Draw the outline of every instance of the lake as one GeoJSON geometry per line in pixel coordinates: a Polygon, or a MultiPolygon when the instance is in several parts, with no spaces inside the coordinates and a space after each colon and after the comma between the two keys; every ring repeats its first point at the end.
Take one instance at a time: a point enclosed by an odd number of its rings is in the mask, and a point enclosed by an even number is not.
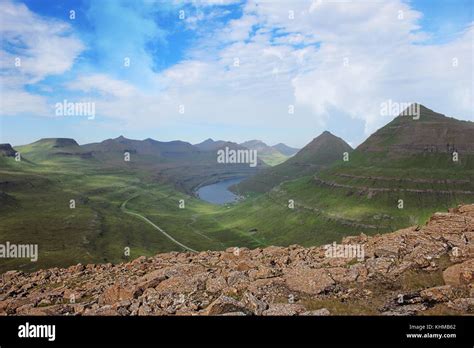
{"type": "Polygon", "coordinates": [[[204,186],[200,188],[196,192],[199,198],[210,203],[215,204],[221,205],[222,204],[235,202],[238,198],[238,196],[227,189],[233,185],[239,183],[245,178],[241,177],[237,178],[226,179],[216,183],[204,186]]]}

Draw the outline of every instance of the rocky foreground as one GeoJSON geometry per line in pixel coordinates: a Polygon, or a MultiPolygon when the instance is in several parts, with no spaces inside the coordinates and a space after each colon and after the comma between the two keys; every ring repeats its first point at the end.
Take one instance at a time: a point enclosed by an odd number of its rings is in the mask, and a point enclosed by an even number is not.
{"type": "Polygon", "coordinates": [[[75,265],[65,269],[54,268],[27,274],[22,272],[10,271],[2,274],[0,284],[0,314],[7,315],[270,315],[334,315],[347,314],[404,315],[427,314],[437,315],[474,313],[474,205],[465,205],[444,213],[436,213],[425,226],[412,227],[392,233],[370,237],[363,235],[345,238],[341,244],[362,246],[365,254],[363,259],[328,256],[324,247],[270,247],[263,249],[230,248],[225,251],[210,251],[198,253],[169,253],[139,258],[124,264],[75,265]]]}

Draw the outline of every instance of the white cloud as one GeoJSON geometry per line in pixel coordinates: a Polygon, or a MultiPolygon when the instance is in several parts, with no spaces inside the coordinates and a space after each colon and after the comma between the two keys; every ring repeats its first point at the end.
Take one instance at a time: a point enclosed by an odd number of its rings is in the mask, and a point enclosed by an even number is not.
{"type": "MultiPolygon", "coordinates": [[[[154,85],[146,90],[103,74],[83,75],[65,86],[86,93],[98,93],[97,115],[122,119],[131,127],[142,128],[179,124],[184,128],[198,124],[271,130],[300,128],[299,134],[289,134],[294,144],[302,145],[324,128],[335,117],[349,116],[365,124],[366,136],[390,120],[380,117],[380,104],[388,99],[403,102],[420,102],[433,109],[451,116],[474,120],[472,113],[474,109],[472,80],[473,54],[472,42],[474,29],[470,27],[456,39],[442,44],[423,44],[430,35],[420,30],[418,23],[422,15],[401,0],[387,2],[371,1],[352,2],[340,1],[250,1],[244,5],[242,18],[230,20],[226,27],[207,33],[193,49],[187,53],[185,60],[159,73],[149,73],[154,85]],[[287,113],[289,104],[295,104],[295,115],[287,113]],[[179,105],[185,105],[185,114],[178,114],[179,105]],[[453,67],[454,57],[460,63],[453,67]]],[[[54,22],[49,30],[43,29],[39,32],[54,34],[68,29],[54,22]]],[[[61,57],[67,62],[55,69],[66,71],[76,56],[61,57]]],[[[199,26],[207,17],[189,18],[189,25],[199,26]]],[[[56,73],[41,67],[32,76],[56,73]]],[[[60,56],[49,56],[40,49],[31,51],[54,60],[60,56]]],[[[214,6],[214,1],[201,1],[196,6],[214,6]]],[[[353,135],[353,143],[361,137],[353,135]]],[[[39,27],[45,23],[37,19],[39,27]]]]}
{"type": "MultiPolygon", "coordinates": [[[[14,60],[10,62],[10,68],[16,68],[17,73],[21,74],[27,78],[29,83],[33,83],[38,81],[49,75],[55,75],[63,73],[71,68],[75,59],[84,48],[80,40],[71,35],[71,28],[68,23],[51,20],[46,20],[38,16],[32,12],[23,4],[16,4],[9,1],[3,2],[0,8],[0,17],[2,24],[0,27],[0,32],[3,41],[13,44],[13,56],[21,58],[21,66],[19,69],[14,66],[14,60]]],[[[8,66],[1,67],[8,69],[8,66]]]]}
{"type": "Polygon", "coordinates": [[[71,82],[67,83],[66,87],[72,90],[76,90],[87,93],[92,93],[97,92],[101,95],[106,97],[110,96],[120,98],[132,98],[137,92],[136,88],[130,84],[126,82],[112,78],[104,74],[93,74],[91,75],[81,76],[77,79],[71,82]]]}
{"type": "Polygon", "coordinates": [[[473,119],[472,73],[473,69],[472,26],[457,39],[446,44],[423,45],[423,41],[429,37],[427,33],[421,32],[417,23],[422,15],[403,1],[380,2],[276,1],[250,1],[246,6],[242,18],[231,21],[225,29],[211,35],[194,54],[195,61],[189,60],[171,68],[162,75],[169,87],[167,100],[186,100],[191,106],[191,118],[208,122],[220,117],[223,124],[258,124],[266,122],[274,127],[287,127],[297,123],[307,127],[324,126],[329,117],[335,117],[340,113],[365,122],[366,136],[390,120],[380,116],[380,104],[388,99],[404,102],[420,102],[440,112],[466,119],[473,119]],[[287,104],[296,103],[296,114],[290,118],[286,112],[287,104]],[[453,58],[458,58],[459,66],[453,67],[453,58]],[[233,61],[238,58],[240,67],[233,67],[233,61]]]}
{"type": "Polygon", "coordinates": [[[81,42],[71,34],[71,27],[65,22],[46,20],[30,11],[25,5],[14,3],[10,1],[3,1],[0,7],[0,34],[4,43],[9,42],[9,52],[0,49],[1,77],[1,92],[0,114],[9,115],[27,112],[33,114],[43,115],[47,113],[46,101],[43,97],[31,93],[24,89],[26,85],[37,83],[49,75],[58,75],[70,70],[76,58],[84,48],[81,42]]]}

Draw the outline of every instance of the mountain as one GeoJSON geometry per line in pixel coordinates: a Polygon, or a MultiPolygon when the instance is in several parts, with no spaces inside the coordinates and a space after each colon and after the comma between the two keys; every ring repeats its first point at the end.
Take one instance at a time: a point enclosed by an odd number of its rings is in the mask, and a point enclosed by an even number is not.
{"type": "Polygon", "coordinates": [[[6,143],[7,144],[0,144],[0,157],[14,157],[16,153],[16,152],[12,147],[10,144],[6,143]]]}
{"type": "Polygon", "coordinates": [[[284,181],[291,180],[307,175],[311,175],[333,163],[333,162],[342,158],[344,153],[352,151],[352,148],[343,140],[327,131],[315,138],[295,155],[284,162],[274,167],[266,169],[260,173],[243,181],[234,188],[239,192],[266,192],[284,181]]]}
{"type": "MultiPolygon", "coordinates": [[[[437,115],[435,123],[428,109],[422,107],[420,120],[396,119],[384,126],[353,152],[340,138],[325,132],[280,166],[264,169],[262,162],[255,169],[245,164],[218,163],[216,151],[202,151],[188,143],[160,142],[151,140],[110,139],[96,148],[81,147],[71,141],[44,140],[22,147],[22,161],[0,156],[0,201],[2,212],[0,223],[0,239],[13,242],[25,241],[41,245],[42,255],[36,263],[23,259],[7,259],[0,263],[0,270],[19,269],[23,271],[88,263],[127,262],[138,256],[183,250],[183,245],[194,250],[223,250],[228,247],[264,248],[271,245],[286,246],[296,244],[309,247],[340,241],[349,234],[377,235],[414,225],[423,226],[435,211],[444,211],[459,204],[474,203],[473,155],[469,150],[474,141],[471,123],[437,115]],[[197,187],[227,178],[253,174],[262,181],[254,183],[265,193],[246,195],[246,199],[226,206],[213,206],[192,195],[197,187]],[[432,132],[440,144],[463,138],[452,146],[454,152],[424,149],[433,142],[432,132]],[[418,136],[412,139],[407,151],[405,133],[414,131],[395,122],[420,122],[415,125],[418,136]],[[131,162],[125,163],[121,152],[126,148],[131,150],[131,162]],[[132,254],[130,259],[119,251],[130,245],[132,254]],[[89,159],[70,154],[81,152],[91,152],[89,159]],[[31,154],[36,161],[29,166],[27,160],[31,154]],[[71,211],[70,200],[76,201],[76,209],[71,211]],[[343,152],[347,152],[347,161],[342,160],[343,152]],[[449,138],[454,131],[457,139],[449,138]],[[269,174],[261,175],[260,168],[269,174]],[[181,200],[186,208],[180,209],[181,200]],[[166,232],[162,233],[154,225],[166,232]]],[[[377,252],[377,256],[389,252],[403,242],[377,252]]]]}
{"type": "Polygon", "coordinates": [[[357,151],[369,153],[389,153],[393,156],[405,156],[415,154],[428,154],[433,153],[443,154],[447,153],[452,154],[453,150],[461,154],[474,154],[474,143],[472,139],[474,132],[474,123],[469,121],[463,121],[455,119],[433,111],[420,104],[420,115],[419,119],[402,115],[397,116],[396,118],[373,134],[357,148],[357,151]]]}
{"type": "Polygon", "coordinates": [[[47,162],[52,165],[57,164],[63,164],[67,162],[71,164],[83,165],[85,161],[92,159],[92,154],[81,147],[74,139],[68,138],[44,138],[27,145],[17,146],[16,148],[21,154],[23,160],[23,158],[36,163],[47,162]]]}
{"type": "MultiPolygon", "coordinates": [[[[315,173],[311,176],[282,184],[277,192],[272,193],[272,200],[277,198],[283,202],[294,198],[297,205],[311,209],[319,214],[342,224],[348,223],[359,226],[359,231],[365,233],[386,232],[414,224],[423,224],[433,211],[449,209],[457,204],[474,202],[474,123],[447,117],[420,105],[420,119],[400,115],[370,136],[350,154],[346,162],[340,159],[331,166],[315,173]]],[[[299,158],[304,149],[294,157],[299,158]]]]}
{"type": "Polygon", "coordinates": [[[284,155],[290,157],[297,153],[300,149],[290,147],[282,143],[278,143],[278,144],[272,146],[272,147],[284,155]]]}
{"type": "Polygon", "coordinates": [[[309,248],[294,245],[290,247],[271,247],[257,249],[235,248],[219,251],[205,251],[198,253],[163,253],[148,257],[143,256],[130,261],[117,264],[78,264],[65,268],[43,269],[33,273],[9,270],[0,279],[0,287],[4,293],[0,300],[0,311],[10,316],[31,315],[119,315],[123,316],[136,315],[205,315],[274,316],[301,315],[305,316],[340,315],[472,315],[474,311],[472,303],[472,283],[474,266],[472,234],[474,229],[474,205],[465,205],[444,213],[434,214],[425,226],[414,226],[392,233],[373,236],[357,235],[344,238],[341,243],[309,248]],[[262,294],[298,294],[294,301],[281,301],[282,296],[262,296],[262,294]],[[185,293],[184,300],[176,305],[177,293],[185,293]],[[235,296],[235,279],[238,273],[239,296],[235,296]],[[65,294],[74,295],[75,301],[71,303],[65,294]]]}
{"type": "Polygon", "coordinates": [[[262,141],[260,140],[250,140],[239,144],[249,149],[256,150],[263,153],[274,153],[278,151],[269,146],[262,141]]]}
{"type": "Polygon", "coordinates": [[[198,144],[193,145],[199,149],[199,150],[204,151],[214,151],[225,146],[228,142],[220,140],[216,141],[210,138],[209,138],[204,141],[198,144]]]}
{"type": "Polygon", "coordinates": [[[217,150],[227,147],[232,150],[245,149],[241,146],[230,142],[207,140],[200,144],[195,145],[182,141],[175,141],[163,142],[151,139],[139,140],[133,140],[121,136],[114,139],[108,139],[99,143],[83,145],[82,148],[92,152],[96,157],[109,166],[125,168],[131,168],[153,174],[154,179],[159,182],[171,184],[177,189],[191,194],[200,185],[204,183],[212,183],[225,178],[253,175],[263,164],[259,161],[256,167],[251,167],[247,164],[222,164],[217,162],[217,150]],[[124,162],[124,152],[130,152],[130,162],[124,162]]]}
{"type": "Polygon", "coordinates": [[[202,151],[216,151],[219,149],[225,148],[226,146],[233,149],[244,149],[256,150],[258,158],[268,165],[272,166],[284,162],[289,156],[285,155],[278,151],[278,149],[269,146],[263,142],[259,140],[252,140],[239,144],[231,142],[221,140],[215,141],[209,138],[204,141],[200,143],[193,145],[197,148],[202,151]]]}
{"type": "Polygon", "coordinates": [[[284,162],[288,157],[280,152],[276,149],[266,144],[260,140],[252,140],[239,144],[242,146],[249,149],[257,151],[258,157],[262,160],[268,165],[273,166],[284,162]]]}
{"type": "Polygon", "coordinates": [[[78,144],[74,139],[68,138],[43,138],[39,140],[30,144],[31,147],[41,148],[48,149],[78,149],[80,148],[78,144]]]}
{"type": "Polygon", "coordinates": [[[124,151],[128,151],[131,153],[173,159],[196,155],[199,151],[189,143],[181,141],[160,142],[149,138],[142,140],[133,140],[121,136],[114,139],[108,139],[99,143],[87,144],[82,146],[82,148],[95,153],[101,153],[120,152],[122,156],[124,151]]]}

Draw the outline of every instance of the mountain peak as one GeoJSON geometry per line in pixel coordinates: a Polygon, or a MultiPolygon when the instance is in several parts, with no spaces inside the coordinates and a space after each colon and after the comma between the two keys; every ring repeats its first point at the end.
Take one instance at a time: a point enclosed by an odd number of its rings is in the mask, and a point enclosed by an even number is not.
{"type": "Polygon", "coordinates": [[[412,109],[407,112],[407,108],[390,122],[375,132],[357,148],[358,151],[369,152],[386,152],[401,154],[443,153],[451,152],[455,150],[466,153],[474,153],[474,144],[471,142],[474,137],[474,123],[469,121],[462,121],[436,112],[420,104],[412,104],[420,107],[417,109],[412,109]]]}
{"type": "Polygon", "coordinates": [[[334,135],[328,131],[325,131],[315,138],[308,144],[302,149],[290,160],[297,160],[300,158],[298,157],[305,158],[308,160],[314,156],[318,157],[324,154],[323,158],[332,153],[337,152],[339,158],[343,154],[341,153],[350,151],[353,149],[343,139],[334,135]]]}
{"type": "Polygon", "coordinates": [[[227,143],[226,141],[219,140],[215,141],[211,138],[208,138],[202,142],[194,145],[196,147],[200,150],[203,151],[211,151],[216,150],[216,149],[221,147],[227,143]]]}

